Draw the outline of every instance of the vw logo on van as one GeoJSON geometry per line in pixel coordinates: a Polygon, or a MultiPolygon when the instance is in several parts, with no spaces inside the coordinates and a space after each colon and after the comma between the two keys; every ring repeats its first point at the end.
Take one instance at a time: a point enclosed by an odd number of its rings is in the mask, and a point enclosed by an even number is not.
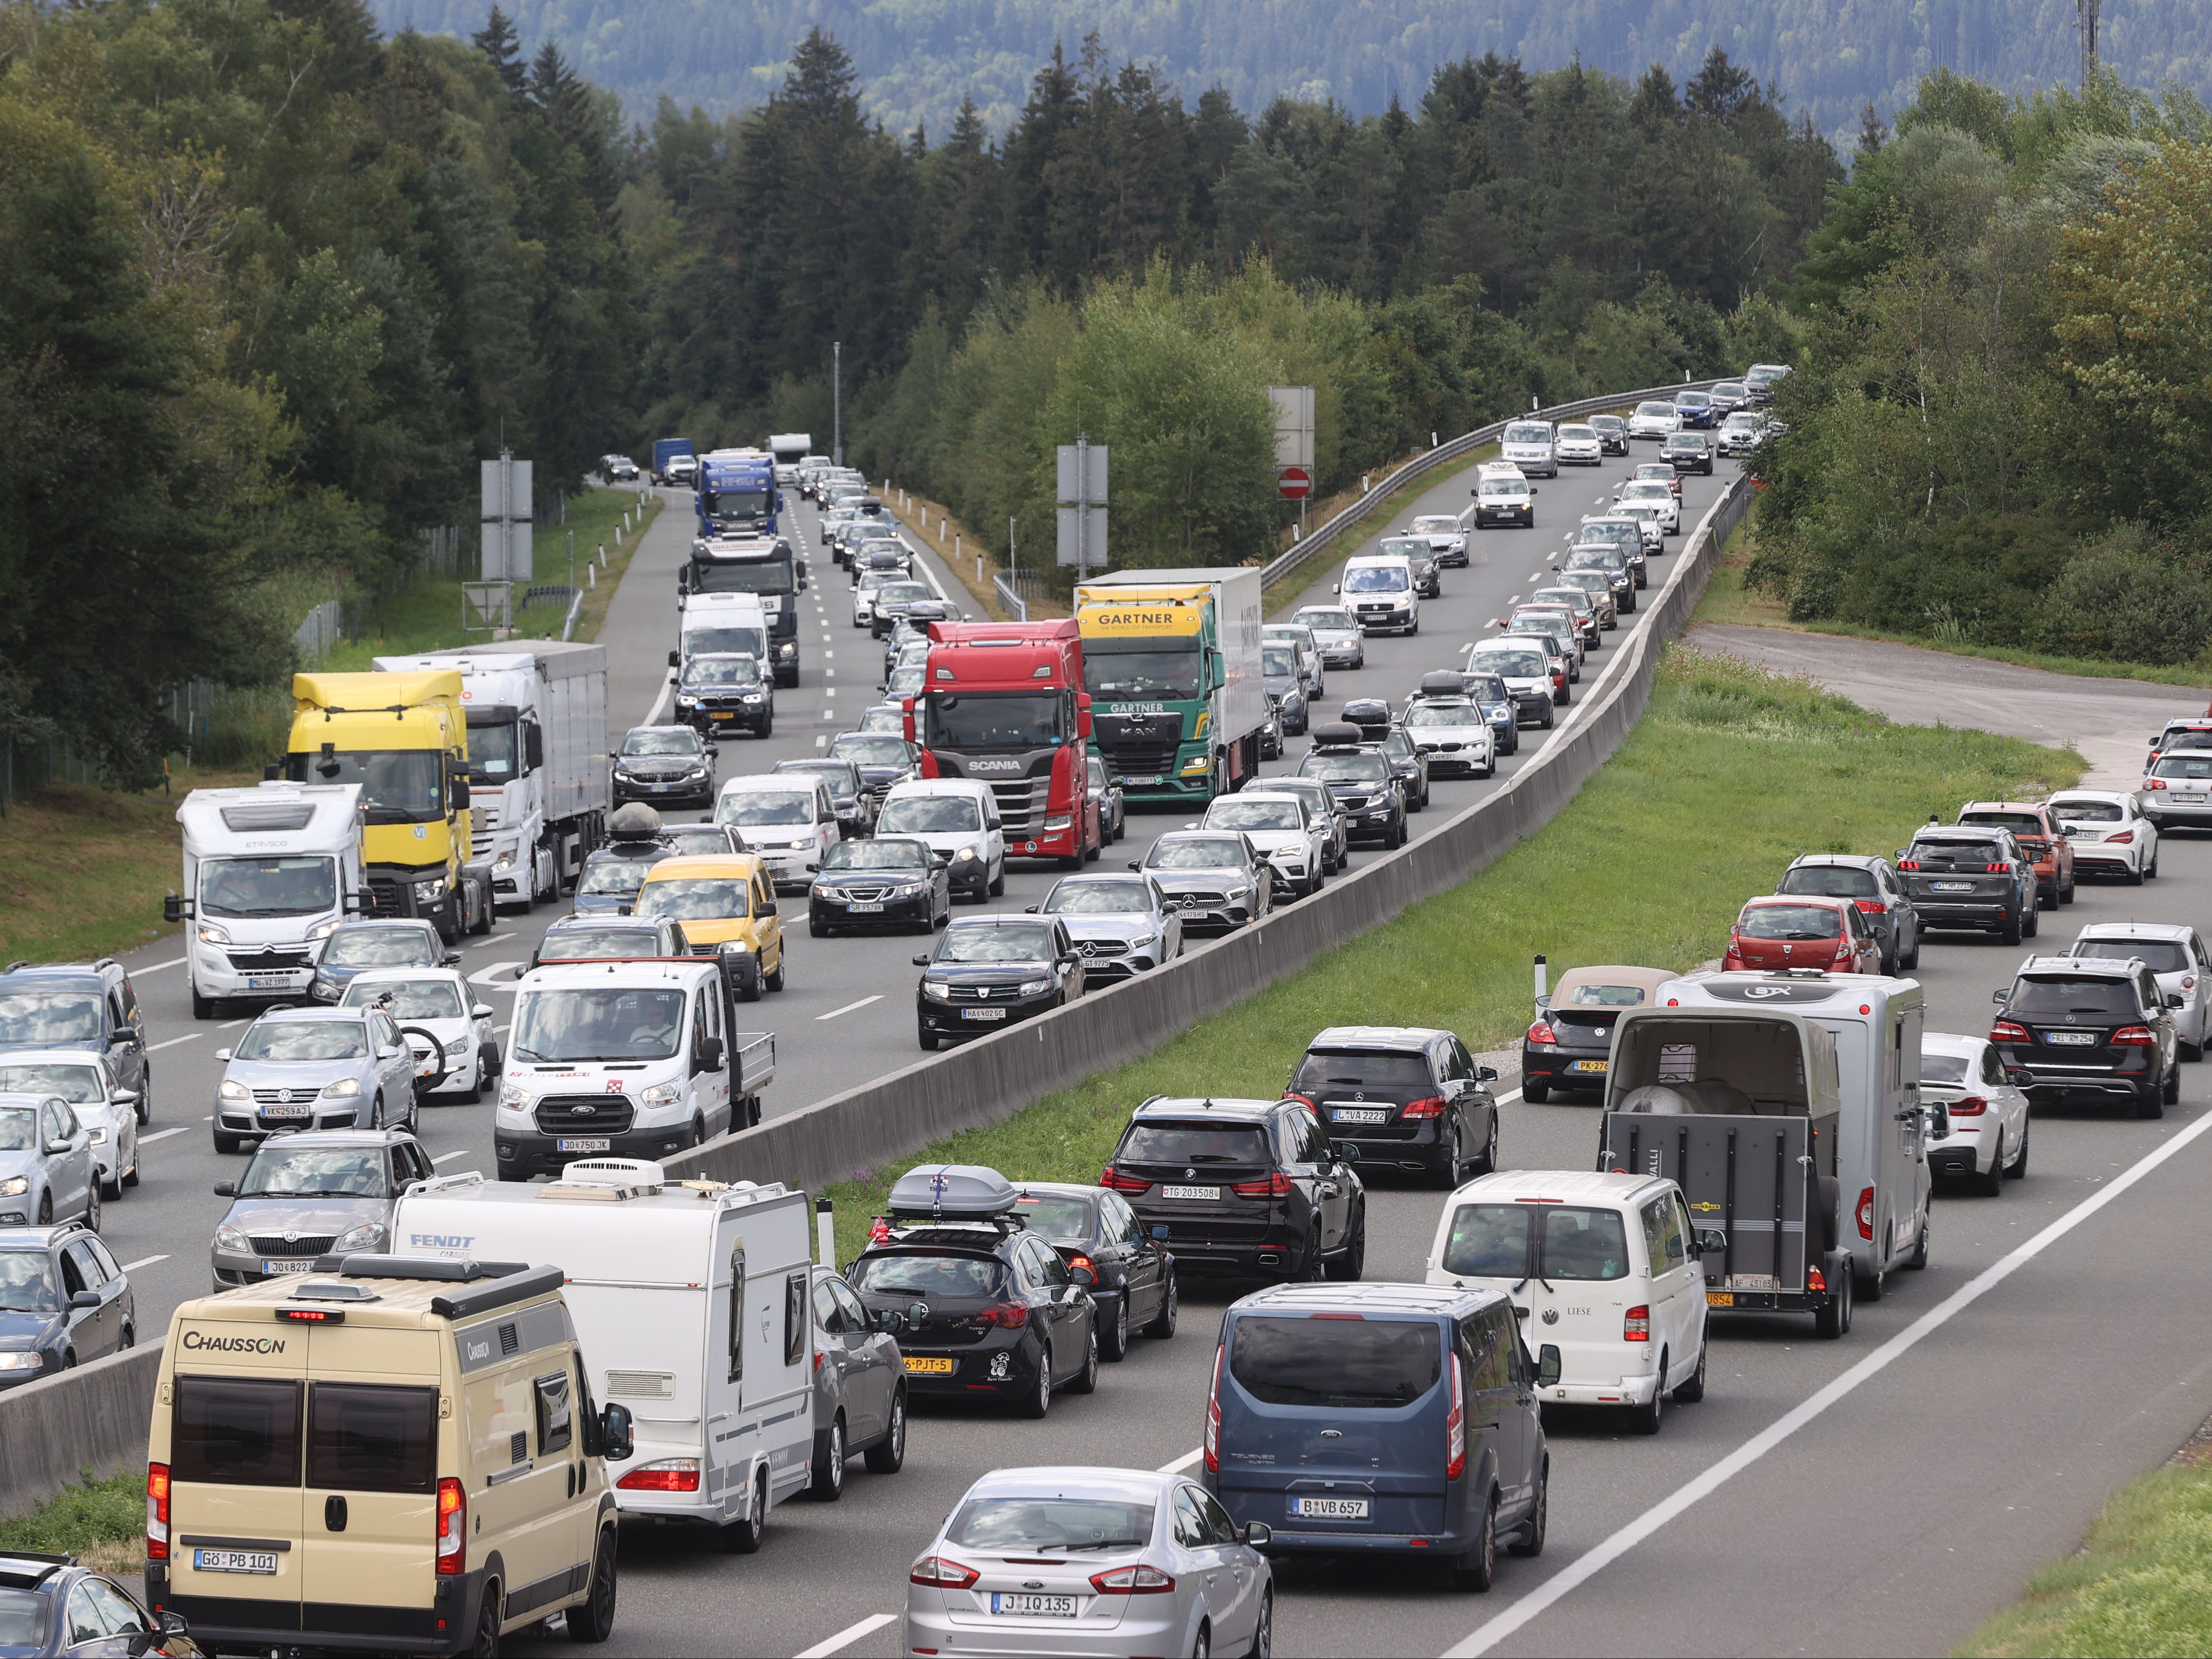
{"type": "Polygon", "coordinates": [[[1547,1308],[1540,1315],[1541,1322],[1547,1325],[1554,1325],[1559,1322],[1559,1313],[1556,1308],[1547,1308]]]}

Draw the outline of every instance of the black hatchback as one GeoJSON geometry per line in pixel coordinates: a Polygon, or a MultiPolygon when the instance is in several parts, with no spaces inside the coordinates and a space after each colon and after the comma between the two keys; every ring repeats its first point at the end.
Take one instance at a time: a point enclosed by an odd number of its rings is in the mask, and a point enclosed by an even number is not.
{"type": "Polygon", "coordinates": [[[1055,1249],[1071,1269],[1087,1268],[1096,1277],[1090,1293],[1099,1309],[1100,1356],[1109,1363],[1125,1358],[1133,1332],[1164,1340],[1174,1335],[1179,1309],[1173,1256],[1117,1192],[1068,1183],[1016,1182],[1014,1212],[1028,1229],[1055,1249]]]}
{"type": "Polygon", "coordinates": [[[949,923],[932,954],[915,956],[913,964],[925,969],[916,992],[918,1038],[922,1049],[933,1052],[940,1041],[976,1036],[1049,1011],[1082,995],[1086,987],[1083,958],[1057,918],[976,916],[949,923]]]}
{"type": "Polygon", "coordinates": [[[1174,1250],[1178,1267],[1201,1273],[1255,1276],[1280,1280],[1357,1279],[1364,1269],[1366,1216],[1364,1184],[1350,1165],[1360,1156],[1356,1146],[1334,1146],[1304,1101],[1175,1097],[1152,1097],[1136,1109],[1101,1177],[1100,1186],[1124,1196],[1151,1233],[1174,1250]]]}
{"type": "Polygon", "coordinates": [[[1486,1085],[1497,1073],[1475,1064],[1459,1038],[1447,1030],[1353,1025],[1328,1028],[1318,1034],[1291,1072],[1285,1095],[1311,1105],[1337,1147],[1357,1147],[1363,1174],[1395,1169],[1426,1176],[1447,1189],[1497,1168],[1498,1123],[1496,1103],[1486,1085]]]}

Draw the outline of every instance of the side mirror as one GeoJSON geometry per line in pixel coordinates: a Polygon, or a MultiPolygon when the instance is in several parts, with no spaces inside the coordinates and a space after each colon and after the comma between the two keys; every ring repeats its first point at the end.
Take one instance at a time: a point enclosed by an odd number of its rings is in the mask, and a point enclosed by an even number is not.
{"type": "Polygon", "coordinates": [[[2008,999],[2008,989],[2002,988],[1993,991],[1991,1000],[1994,1005],[2003,1007],[2008,999]]]}
{"type": "Polygon", "coordinates": [[[191,915],[193,907],[185,902],[175,891],[171,891],[164,897],[162,913],[164,922],[173,925],[179,923],[191,915]]]}
{"type": "Polygon", "coordinates": [[[1728,1246],[1727,1236],[1724,1231],[1716,1228],[1698,1229],[1695,1237],[1698,1249],[1700,1254],[1724,1254],[1728,1246]]]}
{"type": "Polygon", "coordinates": [[[454,811],[467,810],[471,803],[471,784],[465,775],[453,777],[450,786],[451,807],[454,811]]]}
{"type": "Polygon", "coordinates": [[[479,1003],[471,1006],[471,1018],[477,1019],[490,1018],[495,1012],[490,1006],[479,1003]]]}
{"type": "Polygon", "coordinates": [[[1561,1352],[1556,1344],[1544,1344],[1540,1349],[1535,1378],[1536,1385],[1539,1389],[1557,1386],[1562,1372],[1561,1352]]]}
{"type": "Polygon", "coordinates": [[[1360,1148],[1357,1145],[1342,1142],[1332,1143],[1331,1151],[1340,1161],[1347,1164],[1357,1164],[1361,1158],[1360,1148]]]}
{"type": "Polygon", "coordinates": [[[214,1056],[218,1061],[228,1063],[234,1058],[234,1049],[225,1048],[215,1051],[214,1056]]]}
{"type": "Polygon", "coordinates": [[[895,1336],[905,1328],[904,1316],[896,1310],[885,1310],[872,1312],[871,1322],[875,1329],[880,1333],[895,1336]]]}
{"type": "Polygon", "coordinates": [[[602,1409],[600,1436],[602,1456],[609,1462],[627,1461],[634,1453],[632,1417],[629,1408],[618,1404],[609,1404],[602,1409]]]}
{"type": "Polygon", "coordinates": [[[1547,993],[1536,997],[1535,1001],[1536,1006],[1540,1010],[1548,1010],[1552,1005],[1552,1000],[1551,995],[1547,993]]]}
{"type": "Polygon", "coordinates": [[[447,952],[442,958],[442,966],[448,968],[456,968],[459,966],[461,959],[458,952],[447,952]]]}
{"type": "Polygon", "coordinates": [[[1495,1068],[1488,1066],[1480,1066],[1476,1068],[1475,1075],[1478,1081],[1485,1083],[1495,1081],[1499,1074],[1495,1068]]]}
{"type": "Polygon", "coordinates": [[[818,863],[810,862],[804,866],[809,873],[818,873],[821,867],[818,863]]]}
{"type": "Polygon", "coordinates": [[[2008,1066],[2005,1068],[2006,1081],[2014,1087],[2026,1087],[2033,1081],[2032,1071],[2026,1067],[2008,1066]]]}
{"type": "Polygon", "coordinates": [[[1040,905],[1032,904],[1024,908],[1024,914],[1038,914],[1041,908],[1040,905]]]}
{"type": "Polygon", "coordinates": [[[667,665],[672,668],[680,666],[680,653],[676,650],[672,650],[668,653],[667,665]]]}
{"type": "Polygon", "coordinates": [[[234,1199],[237,1195],[238,1188],[236,1181],[226,1181],[215,1183],[212,1189],[214,1195],[234,1199]]]}
{"type": "Polygon", "coordinates": [[[928,955],[915,955],[911,959],[913,965],[919,967],[927,967],[932,959],[928,955]]]}
{"type": "Polygon", "coordinates": [[[96,1291],[79,1291],[71,1295],[69,1305],[73,1309],[98,1309],[101,1304],[101,1297],[96,1291]]]}
{"type": "Polygon", "coordinates": [[[128,1089],[119,1089],[115,1091],[112,1097],[114,1103],[134,1105],[140,1098],[140,1091],[128,1089]]]}
{"type": "Polygon", "coordinates": [[[48,1156],[60,1156],[67,1154],[72,1149],[73,1142],[70,1139],[62,1138],[49,1140],[46,1143],[45,1151],[48,1156]]]}
{"type": "Polygon", "coordinates": [[[1129,860],[1127,868],[1132,871],[1139,871],[1142,867],[1141,862],[1138,860],[1129,860]]]}
{"type": "Polygon", "coordinates": [[[2169,1010],[2183,1008],[2185,1005],[2185,999],[2178,992],[2167,995],[2165,1000],[2165,1006],[2169,1010]]]}
{"type": "Polygon", "coordinates": [[[1070,1281],[1075,1285],[1087,1289],[1097,1284],[1097,1276],[1093,1268],[1078,1266],[1069,1268],[1070,1281]]]}
{"type": "Polygon", "coordinates": [[[702,1039],[697,1057],[700,1069],[708,1073],[719,1073],[724,1068],[725,1058],[723,1042],[720,1037],[708,1036],[702,1039]]]}
{"type": "Polygon", "coordinates": [[[1255,1549],[1265,1549],[1272,1541],[1272,1528],[1266,1523],[1255,1521],[1247,1522],[1243,1529],[1243,1542],[1255,1549]]]}

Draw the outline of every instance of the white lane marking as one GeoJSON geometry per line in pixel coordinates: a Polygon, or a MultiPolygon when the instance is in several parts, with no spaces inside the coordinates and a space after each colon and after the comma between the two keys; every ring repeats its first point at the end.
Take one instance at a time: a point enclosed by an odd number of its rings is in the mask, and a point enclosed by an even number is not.
{"type": "Polygon", "coordinates": [[[507,936],[494,933],[471,942],[464,948],[471,949],[481,949],[507,942],[507,936]]]}
{"type": "Polygon", "coordinates": [[[495,1034],[504,1033],[510,1030],[510,1025],[507,1024],[495,1024],[493,1028],[495,1034]]]}
{"type": "Polygon", "coordinates": [[[2169,1159],[2212,1129],[2212,1114],[2208,1114],[1966,1284],[1925,1315],[1717,1462],[1570,1564],[1565,1570],[1483,1625],[1446,1652],[1445,1659],[1468,1659],[1486,1653],[1745,1469],[1856,1389],[2169,1159]]]}
{"type": "Polygon", "coordinates": [[[1494,1098],[1497,1104],[1501,1105],[1511,1103],[1522,1098],[1522,1091],[1517,1088],[1506,1093],[1497,1095],[1494,1098]]]}
{"type": "Polygon", "coordinates": [[[1156,1472],[1169,1474],[1179,1473],[1200,1462],[1202,1455],[1202,1448],[1194,1448],[1188,1452],[1171,1462],[1160,1466],[1156,1472]]]}
{"type": "Polygon", "coordinates": [[[502,961],[491,963],[468,976],[469,982],[495,990],[512,991],[516,988],[512,981],[502,981],[497,977],[508,969],[526,969],[526,963],[517,961],[502,961]]]}
{"type": "Polygon", "coordinates": [[[816,1017],[817,1022],[829,1020],[864,1007],[883,1000],[881,994],[870,996],[816,1017]]]}
{"type": "Polygon", "coordinates": [[[816,740],[817,749],[826,749],[826,745],[829,740],[829,734],[818,734],[816,740]]]}
{"type": "Polygon", "coordinates": [[[434,1164],[438,1164],[453,1159],[468,1155],[470,1149],[462,1148],[435,1157],[431,1160],[434,1164]]]}
{"type": "Polygon", "coordinates": [[[184,964],[188,958],[183,957],[179,957],[131,971],[139,975],[150,974],[184,964]]]}
{"type": "Polygon", "coordinates": [[[823,693],[825,698],[836,696],[836,687],[824,687],[823,693]]]}
{"type": "MultiPolygon", "coordinates": [[[[825,660],[834,659],[834,651],[825,650],[822,654],[825,660]]],[[[830,637],[825,635],[825,641],[830,637]]]]}
{"type": "Polygon", "coordinates": [[[137,1145],[142,1146],[186,1132],[185,1126],[178,1126],[137,1137],[137,1145]]]}
{"type": "Polygon", "coordinates": [[[149,1256],[122,1265],[122,1271],[127,1273],[154,1265],[171,1258],[167,1254],[149,1256]]]}
{"type": "Polygon", "coordinates": [[[866,1617],[820,1643],[800,1652],[795,1659],[826,1659],[872,1632],[896,1621],[897,1614],[879,1613],[866,1617]]]}
{"type": "Polygon", "coordinates": [[[185,1042],[200,1039],[205,1033],[193,1032],[158,1043],[149,1045],[148,1053],[155,1052],[185,1042]]]}
{"type": "Polygon", "coordinates": [[[230,1030],[251,1023],[252,1017],[225,1022],[219,1025],[217,1029],[222,1030],[230,1030]]]}

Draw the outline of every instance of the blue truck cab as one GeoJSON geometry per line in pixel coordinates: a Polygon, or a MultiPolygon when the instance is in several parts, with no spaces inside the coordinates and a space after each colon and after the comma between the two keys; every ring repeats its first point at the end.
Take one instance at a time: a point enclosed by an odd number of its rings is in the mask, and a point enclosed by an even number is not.
{"type": "Polygon", "coordinates": [[[710,453],[701,460],[696,501],[700,537],[709,539],[741,537],[773,537],[776,532],[780,495],[774,474],[774,460],[764,454],[710,453]]]}
{"type": "Polygon", "coordinates": [[[1273,1529],[1271,1553],[1380,1553],[1438,1559],[1463,1589],[1488,1589],[1500,1545],[1527,1556],[1541,1551],[1547,1516],[1548,1452],[1536,1401],[1546,1369],[1558,1372],[1557,1350],[1533,1361],[1522,1343],[1510,1297],[1497,1291],[1400,1284],[1298,1284],[1273,1287],[1240,1299],[1225,1312],[1204,1431],[1202,1480],[1240,1527],[1257,1520],[1273,1529]]]}

